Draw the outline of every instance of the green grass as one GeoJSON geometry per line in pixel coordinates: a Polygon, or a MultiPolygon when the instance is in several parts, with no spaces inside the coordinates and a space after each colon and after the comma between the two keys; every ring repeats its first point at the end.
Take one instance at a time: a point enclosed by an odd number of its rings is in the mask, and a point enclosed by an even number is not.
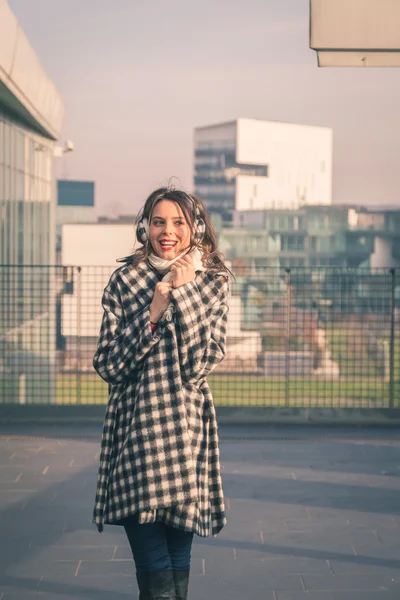
{"type": "MultiPolygon", "coordinates": [[[[304,378],[290,379],[288,384],[284,378],[250,377],[235,375],[217,375],[209,377],[209,382],[216,405],[237,406],[312,406],[331,407],[362,406],[389,406],[389,383],[379,378],[355,378],[344,380],[333,380],[304,378]]],[[[57,376],[56,387],[56,402],[61,405],[76,404],[106,404],[108,395],[108,386],[97,375],[93,374],[61,374],[57,376]]],[[[0,402],[8,402],[15,396],[15,380],[0,380],[0,402]]],[[[27,388],[27,402],[41,402],[38,390],[31,391],[27,388]]],[[[400,406],[400,380],[395,385],[395,397],[397,406],[400,406]]]]}
{"type": "MultiPolygon", "coordinates": [[[[389,384],[378,380],[358,379],[346,381],[332,381],[309,379],[290,379],[288,387],[284,379],[259,377],[225,376],[210,376],[209,381],[216,405],[239,406],[273,406],[286,405],[286,396],[288,391],[290,405],[297,406],[317,405],[322,406],[372,405],[381,406],[387,405],[389,400],[389,384]]],[[[61,404],[79,403],[84,404],[101,404],[107,401],[108,386],[100,378],[86,375],[81,377],[71,376],[60,376],[57,381],[57,402],[61,404]]],[[[400,398],[400,387],[398,395],[400,398]]]]}

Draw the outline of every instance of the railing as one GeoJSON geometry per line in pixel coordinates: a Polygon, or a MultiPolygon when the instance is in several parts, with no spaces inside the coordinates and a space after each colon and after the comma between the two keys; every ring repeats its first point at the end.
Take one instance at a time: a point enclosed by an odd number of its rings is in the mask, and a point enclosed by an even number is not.
{"type": "MultiPolygon", "coordinates": [[[[363,270],[332,268],[299,269],[241,268],[236,270],[230,303],[226,359],[209,378],[216,404],[232,406],[347,407],[400,407],[400,278],[395,269],[363,270]]],[[[107,400],[107,386],[93,370],[92,361],[102,316],[101,295],[114,267],[44,266],[0,266],[0,403],[104,404],[107,400]]]]}

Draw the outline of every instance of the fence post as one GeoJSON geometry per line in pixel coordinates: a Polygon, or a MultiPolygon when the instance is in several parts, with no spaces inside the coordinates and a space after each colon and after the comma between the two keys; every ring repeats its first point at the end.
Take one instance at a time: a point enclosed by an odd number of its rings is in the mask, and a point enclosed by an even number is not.
{"type": "Polygon", "coordinates": [[[25,405],[26,403],[26,375],[21,373],[18,377],[18,381],[19,385],[18,384],[19,404],[25,405]]]}
{"type": "Polygon", "coordinates": [[[395,359],[395,298],[396,276],[396,272],[395,268],[390,268],[391,278],[391,300],[390,304],[391,308],[390,341],[389,352],[389,371],[390,375],[389,380],[389,404],[390,408],[394,408],[394,397],[395,389],[394,391],[395,383],[394,379],[395,359]]]}
{"type": "Polygon", "coordinates": [[[287,297],[286,318],[286,344],[285,387],[285,396],[286,406],[289,406],[290,402],[290,343],[291,321],[291,271],[289,267],[286,271],[287,297]]]}
{"type": "Polygon", "coordinates": [[[80,341],[81,333],[81,268],[82,267],[78,266],[77,271],[77,328],[76,335],[76,361],[77,365],[76,378],[76,383],[77,387],[76,392],[76,403],[81,405],[81,346],[80,348],[81,340],[80,341]]]}

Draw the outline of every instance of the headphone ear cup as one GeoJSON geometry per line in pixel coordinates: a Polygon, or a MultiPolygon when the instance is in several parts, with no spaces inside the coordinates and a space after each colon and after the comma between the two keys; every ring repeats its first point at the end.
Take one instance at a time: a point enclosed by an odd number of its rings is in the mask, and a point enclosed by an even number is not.
{"type": "Polygon", "coordinates": [[[205,223],[203,219],[200,215],[196,215],[196,230],[194,238],[196,243],[201,243],[204,237],[205,231],[205,223]]]}
{"type": "Polygon", "coordinates": [[[148,242],[149,238],[148,233],[148,228],[147,221],[146,219],[142,219],[138,222],[137,227],[136,236],[139,242],[144,245],[148,242]]]}

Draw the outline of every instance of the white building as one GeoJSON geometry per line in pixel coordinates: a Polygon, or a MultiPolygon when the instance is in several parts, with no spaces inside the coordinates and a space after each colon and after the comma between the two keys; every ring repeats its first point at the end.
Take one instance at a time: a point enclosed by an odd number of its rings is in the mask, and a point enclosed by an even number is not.
{"type": "Polygon", "coordinates": [[[303,205],[332,205],[332,130],[328,128],[242,118],[235,121],[216,125],[197,128],[195,132],[195,191],[205,202],[210,212],[223,214],[225,220],[230,220],[233,211],[273,209],[296,209],[303,205]]]}
{"type": "Polygon", "coordinates": [[[77,335],[88,337],[98,337],[102,314],[101,300],[103,291],[113,271],[122,265],[116,259],[131,255],[135,242],[135,225],[131,223],[98,223],[84,224],[63,224],[62,229],[62,239],[61,264],[68,269],[68,276],[71,280],[71,294],[63,295],[63,307],[62,311],[63,319],[62,334],[66,336],[77,335]],[[78,323],[78,314],[82,315],[81,324],[78,323]]]}

